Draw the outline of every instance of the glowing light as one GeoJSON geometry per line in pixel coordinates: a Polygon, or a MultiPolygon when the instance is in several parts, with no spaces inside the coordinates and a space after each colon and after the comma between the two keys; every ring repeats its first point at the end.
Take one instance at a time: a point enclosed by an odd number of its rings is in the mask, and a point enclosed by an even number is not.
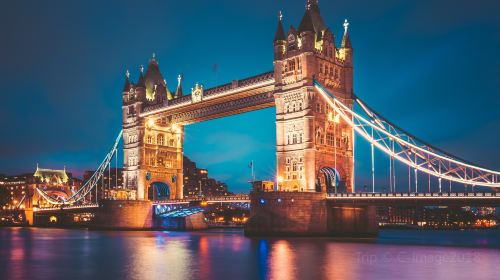
{"type": "Polygon", "coordinates": [[[155,122],[156,121],[152,118],[148,119],[147,123],[150,128],[154,126],[155,122]]]}
{"type": "Polygon", "coordinates": [[[340,123],[340,115],[338,114],[336,114],[333,121],[337,124],[340,123]]]}
{"type": "Polygon", "coordinates": [[[283,176],[278,176],[277,179],[278,183],[283,183],[284,179],[283,176]]]}
{"type": "Polygon", "coordinates": [[[177,133],[181,133],[181,131],[180,127],[176,124],[172,124],[172,125],[171,129],[175,132],[177,133]]]}

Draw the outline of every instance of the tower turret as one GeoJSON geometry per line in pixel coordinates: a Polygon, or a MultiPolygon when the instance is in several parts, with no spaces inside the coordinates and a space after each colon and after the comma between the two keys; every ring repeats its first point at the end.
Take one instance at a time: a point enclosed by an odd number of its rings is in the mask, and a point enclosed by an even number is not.
{"type": "Polygon", "coordinates": [[[136,84],[135,85],[135,96],[137,100],[144,101],[145,99],[145,92],[144,73],[144,68],[142,64],[140,67],[140,72],[138,80],[136,84]]]}
{"type": "Polygon", "coordinates": [[[274,40],[274,55],[275,59],[281,59],[283,56],[285,52],[286,42],[285,34],[282,22],[282,14],[280,10],[279,15],[279,19],[277,29],[274,40]]]}
{"type": "Polygon", "coordinates": [[[157,61],[154,52],[149,62],[148,67],[144,79],[145,88],[146,96],[147,101],[151,103],[160,103],[167,98],[167,89],[165,81],[162,75],[157,61]]]}
{"type": "Polygon", "coordinates": [[[126,76],[126,77],[124,85],[122,92],[127,92],[127,93],[129,92],[131,88],[131,84],[129,80],[130,74],[129,70],[127,68],[125,76],[126,76]]]}
{"type": "Polygon", "coordinates": [[[182,75],[179,74],[177,79],[178,81],[177,89],[176,90],[175,94],[175,98],[181,97],[183,96],[183,92],[181,82],[183,78],[182,75]]]}

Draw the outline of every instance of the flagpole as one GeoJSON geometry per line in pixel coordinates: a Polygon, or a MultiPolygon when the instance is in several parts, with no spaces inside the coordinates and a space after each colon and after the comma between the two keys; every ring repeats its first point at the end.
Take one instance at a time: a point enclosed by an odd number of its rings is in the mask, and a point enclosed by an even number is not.
{"type": "Polygon", "coordinates": [[[252,171],[252,173],[253,183],[255,180],[254,165],[253,159],[252,161],[252,165],[251,163],[252,171]]]}

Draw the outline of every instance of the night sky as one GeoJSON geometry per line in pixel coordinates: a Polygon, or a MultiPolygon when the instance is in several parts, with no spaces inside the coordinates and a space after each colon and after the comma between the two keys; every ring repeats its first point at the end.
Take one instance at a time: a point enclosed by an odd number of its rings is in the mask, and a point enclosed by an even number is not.
{"type": "MultiPolygon", "coordinates": [[[[77,175],[88,169],[95,169],[110,147],[121,127],[121,95],[126,69],[130,69],[132,79],[136,82],[141,64],[147,65],[152,53],[156,53],[162,72],[171,90],[175,89],[177,75],[183,72],[185,93],[198,81],[208,87],[272,70],[273,43],[278,11],[283,10],[286,30],[292,24],[297,27],[304,12],[305,0],[200,1],[6,1],[0,10],[0,80],[2,100],[0,104],[0,173],[11,174],[34,171],[37,163],[46,168],[66,168],[77,175]],[[219,67],[216,74],[212,68],[215,63],[219,67]]],[[[340,44],[344,17],[349,20],[355,60],[355,93],[380,113],[400,126],[431,143],[463,158],[494,169],[500,169],[500,58],[500,5],[498,1],[433,0],[427,1],[331,1],[321,0],[321,14],[340,44]]],[[[214,177],[227,183],[232,191],[248,191],[249,168],[247,163],[254,159],[257,177],[263,179],[272,177],[275,170],[275,125],[274,108],[197,124],[186,127],[185,153],[214,177]]],[[[357,180],[362,184],[369,176],[369,146],[361,142],[357,147],[357,180]]],[[[382,167],[377,170],[377,178],[387,177],[388,171],[382,167]]]]}

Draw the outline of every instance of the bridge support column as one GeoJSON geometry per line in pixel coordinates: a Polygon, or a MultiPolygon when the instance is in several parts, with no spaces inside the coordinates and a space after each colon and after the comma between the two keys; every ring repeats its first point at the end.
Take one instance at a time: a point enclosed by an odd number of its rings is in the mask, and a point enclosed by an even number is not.
{"type": "Polygon", "coordinates": [[[245,229],[245,234],[251,236],[321,236],[328,235],[327,222],[326,194],[322,193],[308,192],[254,192],[250,194],[251,208],[250,218],[245,229]]]}
{"type": "Polygon", "coordinates": [[[332,235],[336,236],[359,237],[365,237],[376,236],[378,233],[378,223],[376,219],[376,206],[358,206],[354,204],[342,205],[338,205],[331,203],[327,203],[328,211],[328,228],[332,235]]]}
{"type": "Polygon", "coordinates": [[[251,236],[343,236],[345,237],[376,236],[378,232],[378,225],[376,219],[375,206],[336,205],[326,199],[326,193],[310,192],[254,192],[250,194],[251,207],[250,218],[245,229],[245,234],[251,236]]]}
{"type": "Polygon", "coordinates": [[[27,225],[29,226],[33,226],[34,224],[34,213],[32,208],[26,208],[24,211],[26,222],[27,225]]]}
{"type": "Polygon", "coordinates": [[[117,230],[122,229],[134,229],[138,230],[143,229],[153,229],[153,207],[151,201],[129,200],[105,200],[100,202],[100,206],[96,213],[95,219],[89,228],[102,229],[113,229],[117,230]]]}

